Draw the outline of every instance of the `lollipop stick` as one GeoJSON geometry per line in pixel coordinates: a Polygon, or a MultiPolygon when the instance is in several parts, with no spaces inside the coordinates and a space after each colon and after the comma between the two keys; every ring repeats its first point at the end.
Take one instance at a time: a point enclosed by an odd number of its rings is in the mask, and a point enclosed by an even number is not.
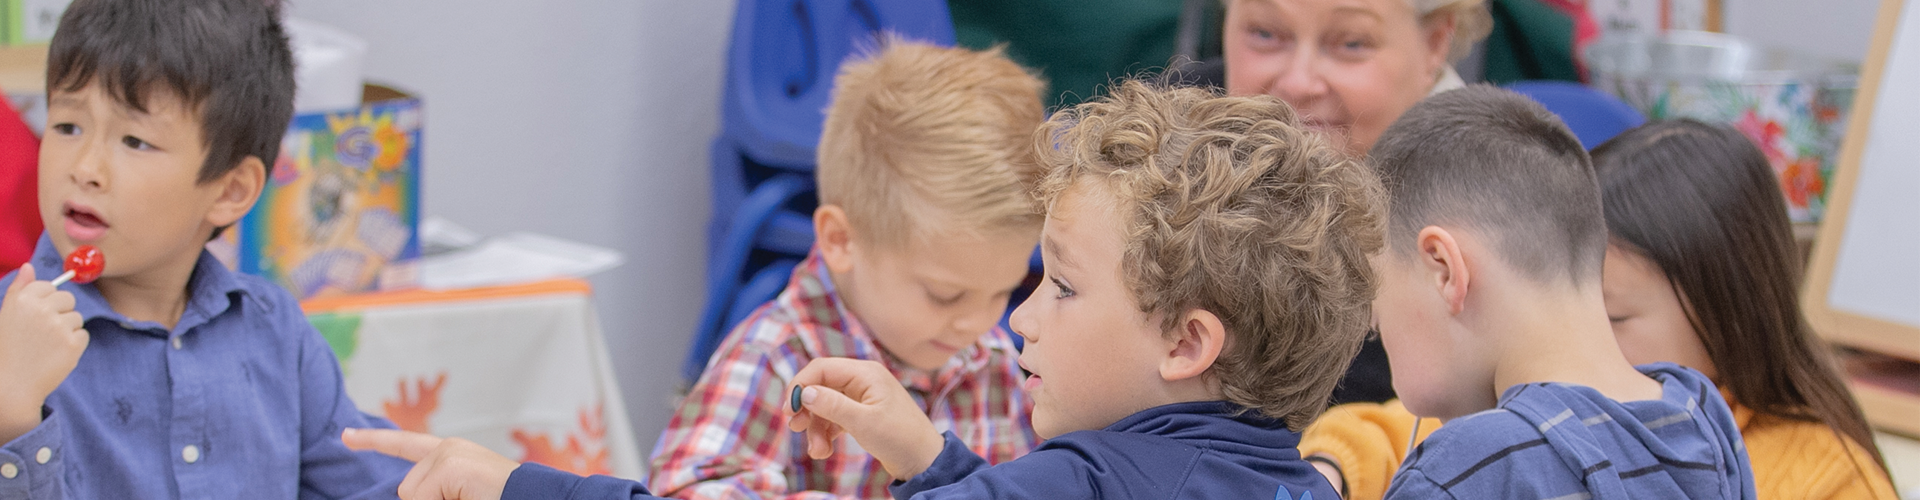
{"type": "Polygon", "coordinates": [[[56,287],[69,281],[77,274],[72,270],[68,270],[51,281],[52,286],[56,287]]]}

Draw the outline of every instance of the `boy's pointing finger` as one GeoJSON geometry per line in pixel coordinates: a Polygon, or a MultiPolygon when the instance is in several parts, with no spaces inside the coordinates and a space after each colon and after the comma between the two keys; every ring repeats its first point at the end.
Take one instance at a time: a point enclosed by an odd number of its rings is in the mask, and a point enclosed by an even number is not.
{"type": "Polygon", "coordinates": [[[444,439],[433,435],[404,431],[380,429],[344,429],[341,440],[350,449],[362,451],[373,451],[415,462],[421,461],[440,445],[444,439]]]}

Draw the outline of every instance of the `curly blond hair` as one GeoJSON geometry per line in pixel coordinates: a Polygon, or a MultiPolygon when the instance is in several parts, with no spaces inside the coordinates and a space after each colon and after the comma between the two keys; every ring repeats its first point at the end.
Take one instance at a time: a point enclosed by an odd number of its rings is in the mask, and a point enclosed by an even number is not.
{"type": "Polygon", "coordinates": [[[1183,313],[1200,308],[1218,316],[1229,333],[1226,346],[1211,370],[1227,399],[1302,430],[1322,409],[1367,332],[1376,284],[1367,257],[1381,249],[1385,225],[1385,194],[1375,173],[1318,135],[1301,128],[1291,107],[1270,96],[1226,97],[1202,89],[1165,89],[1131,80],[1117,85],[1106,97],[1056,113],[1036,134],[1036,151],[1045,174],[1035,195],[1048,207],[1075,183],[1089,179],[1120,202],[1126,241],[1121,273],[1141,312],[1163,318],[1162,330],[1173,332],[1183,313]]]}
{"type": "Polygon", "coordinates": [[[1043,120],[1042,81],[1006,57],[1000,47],[985,51],[940,47],[890,36],[883,38],[877,52],[845,63],[840,69],[818,149],[816,176],[820,203],[841,206],[860,241],[896,248],[915,238],[954,234],[1014,231],[1037,234],[1042,220],[1029,192],[1040,173],[1029,148],[1031,133],[1043,120]]]}

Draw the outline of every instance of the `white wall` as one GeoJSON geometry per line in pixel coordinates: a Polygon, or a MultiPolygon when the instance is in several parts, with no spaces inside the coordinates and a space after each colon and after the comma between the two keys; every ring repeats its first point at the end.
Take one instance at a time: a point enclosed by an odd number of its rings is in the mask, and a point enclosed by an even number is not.
{"type": "Polygon", "coordinates": [[[1765,46],[1786,49],[1803,54],[1829,57],[1846,61],[1857,62],[1863,59],[1871,37],[1880,0],[1724,0],[1726,20],[1725,28],[1728,33],[1746,38],[1765,46]]]}
{"type": "Polygon", "coordinates": [[[495,0],[295,0],[290,15],[332,25],[366,38],[371,45],[366,64],[368,78],[414,92],[424,99],[427,119],[423,142],[423,198],[425,214],[442,216],[486,234],[533,231],[618,249],[629,257],[627,265],[594,278],[596,298],[642,453],[647,453],[670,415],[668,404],[703,295],[704,231],[709,212],[706,144],[717,129],[719,88],[733,2],[709,0],[573,0],[562,2],[495,0]]]}

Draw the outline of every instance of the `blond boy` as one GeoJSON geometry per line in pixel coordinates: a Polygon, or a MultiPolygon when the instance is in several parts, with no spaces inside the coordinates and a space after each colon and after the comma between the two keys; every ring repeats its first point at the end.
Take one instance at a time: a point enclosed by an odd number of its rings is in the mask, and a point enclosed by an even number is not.
{"type": "Polygon", "coordinates": [[[744,321],[725,340],[656,445],[648,486],[666,496],[689,498],[775,497],[806,492],[812,497],[887,498],[886,479],[858,447],[846,443],[832,459],[812,460],[799,437],[781,431],[788,381],[809,359],[849,356],[883,363],[900,386],[912,392],[922,414],[959,434],[974,449],[998,463],[1027,453],[1035,440],[1025,422],[1031,403],[1020,387],[1012,337],[997,326],[1012,293],[1025,277],[1040,220],[1028,193],[1036,172],[1026,141],[1041,119],[1040,82],[998,52],[938,47],[894,39],[870,58],[846,64],[837,78],[820,145],[817,175],[821,207],[815,211],[816,250],[797,268],[785,292],[744,321]]]}
{"type": "MultiPolygon", "coordinates": [[[[1038,171],[1030,152],[1030,137],[1042,119],[1041,82],[997,51],[974,51],[889,39],[875,55],[843,66],[821,140],[817,173],[821,205],[814,215],[817,243],[811,255],[797,267],[786,291],[739,324],[717,350],[704,375],[695,383],[656,445],[648,486],[664,495],[683,498],[888,498],[888,478],[855,443],[839,442],[829,458],[809,459],[804,436],[783,432],[790,379],[811,360],[827,356],[874,360],[901,391],[910,393],[918,415],[961,437],[970,450],[997,464],[1025,454],[1037,441],[1026,417],[1033,405],[1023,389],[1012,336],[997,326],[1014,290],[1025,279],[1042,220],[1029,194],[1038,171]]],[[[556,491],[573,491],[573,498],[597,498],[603,486],[612,498],[643,490],[610,478],[581,478],[531,466],[498,468],[485,482],[503,487],[509,473],[515,478],[507,498],[544,498],[556,491]]]]}
{"type": "Polygon", "coordinates": [[[1380,248],[1384,214],[1381,188],[1372,172],[1299,127],[1291,108],[1269,97],[1225,98],[1195,89],[1164,90],[1128,81],[1109,96],[1055,116],[1037,137],[1047,175],[1040,192],[1049,208],[1041,242],[1048,280],[1014,314],[1012,325],[1027,341],[1020,363],[1033,373],[1026,385],[1035,398],[1034,429],[1049,440],[1026,457],[993,468],[924,418],[878,363],[840,359],[816,360],[797,376],[804,406],[790,425],[818,443],[845,431],[868,449],[896,479],[895,498],[1338,498],[1332,488],[1296,451],[1297,432],[1319,413],[1366,332],[1374,283],[1366,257],[1380,248]]]}

